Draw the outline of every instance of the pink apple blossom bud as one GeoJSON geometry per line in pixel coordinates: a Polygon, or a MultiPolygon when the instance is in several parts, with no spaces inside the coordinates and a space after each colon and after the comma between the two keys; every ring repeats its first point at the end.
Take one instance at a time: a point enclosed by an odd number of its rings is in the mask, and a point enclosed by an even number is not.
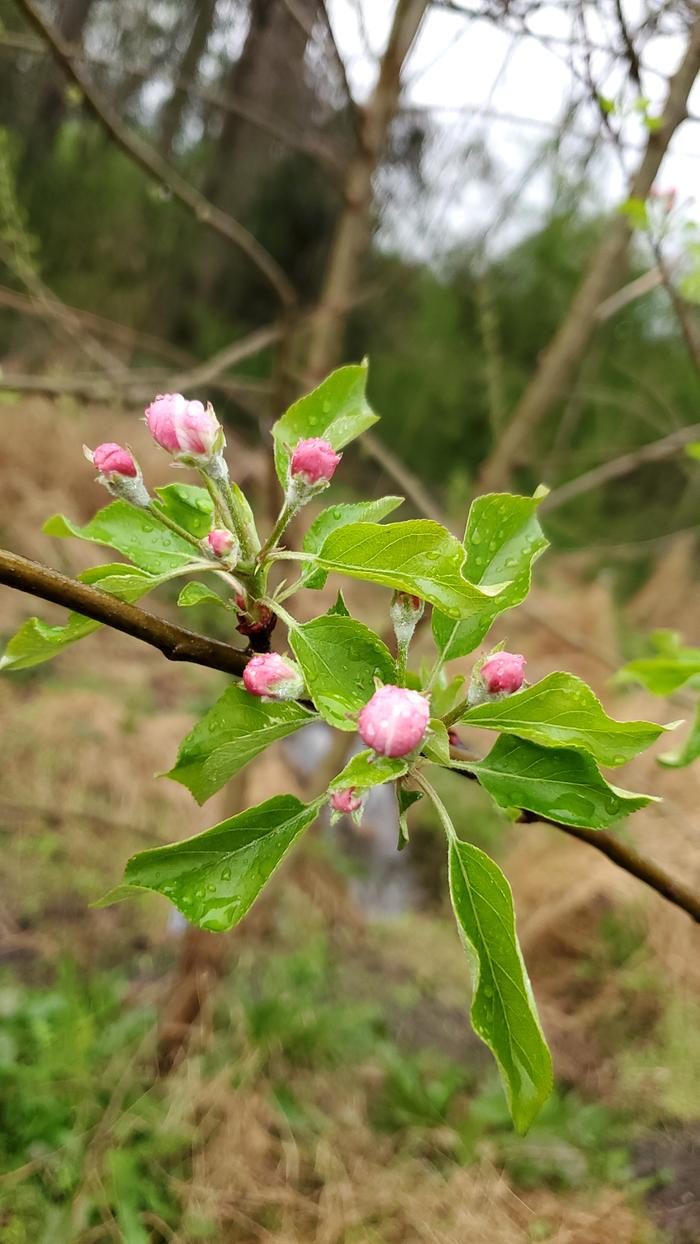
{"type": "Polygon", "coordinates": [[[106,476],[114,474],[123,475],[134,478],[138,475],[138,470],[135,460],[129,451],[118,444],[108,442],[97,446],[92,452],[92,463],[100,473],[106,476]]]}
{"type": "Polygon", "coordinates": [[[108,442],[99,445],[93,450],[84,445],[83,452],[88,461],[98,470],[97,479],[113,496],[127,501],[134,505],[146,508],[150,502],[148,491],[145,487],[140,469],[130,450],[116,443],[108,442]]]}
{"type": "Polygon", "coordinates": [[[182,394],[166,394],[157,396],[145,411],[146,423],[156,443],[180,461],[186,462],[205,463],[219,455],[225,443],[222,428],[211,405],[204,406],[200,400],[187,400],[182,394]]]}
{"type": "Polygon", "coordinates": [[[523,685],[526,660],[521,654],[515,654],[502,651],[495,653],[487,659],[481,667],[479,674],[488,693],[492,695],[497,694],[511,694],[518,691],[523,685]]]}
{"type": "Polygon", "coordinates": [[[333,811],[346,815],[352,814],[361,809],[365,801],[362,796],[355,787],[347,787],[347,788],[333,792],[330,800],[333,811]]]}
{"type": "Polygon", "coordinates": [[[231,559],[231,554],[237,551],[237,542],[236,538],[232,532],[225,528],[218,528],[209,532],[206,538],[207,544],[216,557],[222,559],[231,559]]]}
{"type": "Polygon", "coordinates": [[[329,442],[321,438],[307,438],[299,441],[293,451],[290,467],[290,472],[293,479],[300,479],[309,486],[324,485],[330,481],[341,459],[341,455],[337,454],[329,442]]]}
{"type": "Polygon", "coordinates": [[[246,666],[243,675],[244,686],[252,695],[278,700],[298,699],[304,691],[304,681],[300,671],[294,663],[276,653],[264,653],[252,657],[246,666]]]}
{"type": "Polygon", "coordinates": [[[391,685],[387,685],[378,689],[359,714],[358,729],[362,740],[377,753],[393,758],[407,755],[420,745],[425,737],[430,713],[428,702],[416,691],[391,685]]]}

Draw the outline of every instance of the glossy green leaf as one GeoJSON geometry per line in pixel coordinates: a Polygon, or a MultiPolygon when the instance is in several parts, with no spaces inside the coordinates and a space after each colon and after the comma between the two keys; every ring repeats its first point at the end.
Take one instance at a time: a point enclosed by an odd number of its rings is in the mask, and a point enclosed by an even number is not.
{"type": "Polygon", "coordinates": [[[473,977],[471,1020],[474,1030],[492,1052],[498,1064],[513,1121],[520,1132],[526,1131],[551,1092],[553,1079],[551,1057],[541,1028],[533,995],[517,937],[512,894],[507,880],[498,866],[490,857],[470,843],[452,839],[449,848],[449,884],[452,904],[473,977]]]}
{"type": "Polygon", "coordinates": [[[375,676],[385,683],[396,683],[396,666],[389,651],[374,631],[355,619],[338,615],[324,615],[290,630],[289,642],[303,673],[309,693],[318,710],[330,724],[341,730],[354,731],[357,723],[349,718],[363,707],[375,692],[375,676]]]}
{"type": "Polygon", "coordinates": [[[325,439],[338,451],[379,420],[366,399],[368,364],[363,364],[343,366],[330,374],[317,388],[294,403],[276,423],[273,428],[276,470],[281,482],[285,487],[290,451],[301,438],[320,437],[325,439]]]}
{"type": "MultiPolygon", "coordinates": [[[[50,625],[36,617],[29,618],[8,642],[0,664],[0,669],[17,670],[28,668],[42,663],[59,654],[63,649],[99,629],[102,624],[71,611],[66,624],[50,625]]],[[[91,568],[78,576],[82,582],[94,585],[120,599],[133,603],[162,583],[168,576],[153,576],[128,565],[116,563],[91,568]]]]}
{"type": "Polygon", "coordinates": [[[366,750],[352,757],[343,770],[331,782],[328,787],[329,791],[341,790],[351,787],[366,789],[392,781],[406,774],[408,770],[408,762],[403,758],[392,758],[379,755],[371,750],[366,750]]]}
{"type": "Polygon", "coordinates": [[[50,535],[60,537],[73,536],[117,549],[141,569],[155,575],[182,567],[198,556],[192,545],[159,523],[153,514],[136,508],[118,499],[100,511],[84,526],[77,526],[62,515],[54,515],[44,525],[43,530],[50,535]]]}
{"type": "Polygon", "coordinates": [[[596,829],[607,829],[622,818],[656,800],[651,796],[631,792],[607,784],[590,755],[567,749],[544,748],[525,740],[503,734],[483,761],[454,763],[453,767],[466,769],[476,775],[480,783],[500,806],[506,809],[521,808],[565,824],[596,829]]]}
{"type": "Polygon", "coordinates": [[[546,747],[565,747],[588,752],[603,766],[616,766],[624,764],[653,743],[668,727],[644,721],[618,721],[608,716],[590,687],[574,675],[557,672],[549,675],[537,683],[512,695],[468,709],[460,719],[466,724],[518,736],[546,747]]]}
{"type": "Polygon", "coordinates": [[[106,895],[99,905],[105,905],[143,889],[162,894],[171,901],[192,924],[214,932],[229,930],[244,917],[267,882],[294,843],[316,818],[321,801],[307,805],[290,795],[281,795],[247,810],[192,838],[139,853],[128,861],[124,876],[124,885],[106,895]]]}
{"type": "Polygon", "coordinates": [[[156,488],[157,499],[156,504],[165,514],[193,535],[200,539],[207,535],[213,524],[213,502],[206,489],[195,485],[176,483],[156,488]]]}
{"type": "Polygon", "coordinates": [[[466,580],[462,572],[465,552],[455,537],[437,523],[430,520],[414,520],[392,524],[354,523],[335,531],[327,538],[319,555],[319,564],[326,570],[378,583],[419,596],[451,615],[464,618],[480,613],[499,589],[489,586],[483,591],[466,580]]]}
{"type": "Polygon", "coordinates": [[[423,754],[429,759],[441,765],[450,765],[450,750],[448,730],[441,720],[432,717],[429,723],[429,732],[425,743],[422,749],[423,754]]]}
{"type": "Polygon", "coordinates": [[[397,850],[402,851],[409,841],[409,832],[407,818],[407,814],[411,807],[423,797],[422,792],[415,790],[407,789],[400,781],[396,786],[399,816],[399,832],[397,846],[397,850]]]}
{"type": "Polygon", "coordinates": [[[251,695],[240,684],[232,684],[182,742],[175,765],[167,776],[187,787],[201,805],[250,761],[272,743],[287,736],[314,719],[314,715],[295,702],[265,702],[251,695]]]}
{"type": "Polygon", "coordinates": [[[457,621],[433,610],[432,625],[435,642],[445,661],[466,655],[474,650],[484,637],[499,614],[521,603],[530,590],[532,564],[549,545],[537,518],[537,509],[543,498],[541,494],[531,497],[506,494],[487,494],[475,500],[470,508],[464,540],[466,556],[463,572],[470,581],[482,587],[508,582],[508,586],[495,598],[485,602],[481,610],[465,621],[457,621]]]}
{"type": "Polygon", "coordinates": [[[192,607],[204,603],[212,604],[225,608],[228,606],[222,597],[203,584],[195,581],[190,581],[182,588],[177,601],[178,606],[185,608],[192,607]]]}
{"type": "Polygon", "coordinates": [[[700,757],[700,702],[696,708],[695,718],[688,734],[684,742],[676,751],[664,754],[659,757],[659,763],[665,767],[676,768],[686,767],[700,757]]]}
{"type": "MultiPolygon", "coordinates": [[[[308,553],[318,554],[331,531],[358,521],[367,521],[378,522],[401,505],[404,499],[398,496],[388,496],[374,501],[341,504],[327,508],[319,513],[307,531],[303,543],[303,550],[308,553]]],[[[327,572],[312,563],[306,563],[301,567],[305,587],[318,590],[324,586],[327,578],[327,572]]]]}

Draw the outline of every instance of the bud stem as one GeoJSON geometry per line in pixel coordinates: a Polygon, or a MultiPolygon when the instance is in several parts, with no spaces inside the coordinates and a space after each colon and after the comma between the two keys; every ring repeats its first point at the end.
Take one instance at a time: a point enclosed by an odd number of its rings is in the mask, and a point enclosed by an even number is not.
{"type": "Polygon", "coordinates": [[[261,548],[258,559],[261,563],[267,559],[269,553],[274,549],[289,523],[300,508],[298,504],[286,498],[272,530],[261,548]]]}
{"type": "Polygon", "coordinates": [[[168,516],[151,500],[147,508],[157,520],[158,522],[167,527],[180,537],[195,547],[201,559],[202,551],[202,547],[200,541],[183,527],[168,516]]]}

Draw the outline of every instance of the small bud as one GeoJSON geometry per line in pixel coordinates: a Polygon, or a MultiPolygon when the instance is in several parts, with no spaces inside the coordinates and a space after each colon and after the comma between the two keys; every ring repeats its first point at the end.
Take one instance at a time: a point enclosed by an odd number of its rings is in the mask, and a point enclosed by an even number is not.
{"type": "Polygon", "coordinates": [[[307,438],[299,441],[293,451],[290,466],[290,477],[312,487],[325,486],[329,483],[341,459],[341,455],[337,454],[329,442],[321,438],[307,438]]]}
{"type": "Polygon", "coordinates": [[[300,671],[295,664],[276,653],[264,653],[252,657],[246,666],[243,675],[243,682],[247,691],[256,696],[277,700],[288,700],[300,698],[304,690],[304,681],[300,671]]]}
{"type": "Polygon", "coordinates": [[[239,613],[239,620],[236,628],[239,633],[251,637],[251,645],[254,646],[255,637],[265,634],[269,635],[276,626],[277,617],[268,606],[262,605],[254,606],[255,614],[249,611],[248,605],[244,597],[238,593],[236,597],[236,607],[239,613]]]}
{"type": "Polygon", "coordinates": [[[360,823],[367,799],[368,791],[361,792],[355,787],[347,787],[347,788],[333,792],[330,799],[332,824],[342,816],[351,816],[358,826],[360,823]]]}
{"type": "Polygon", "coordinates": [[[83,452],[86,458],[98,471],[97,479],[113,496],[144,508],[148,506],[150,501],[149,495],[144,485],[140,469],[130,450],[115,443],[108,442],[97,446],[93,451],[84,445],[83,452]]]}
{"type": "Polygon", "coordinates": [[[492,654],[479,666],[475,668],[468,691],[468,703],[472,706],[509,695],[521,689],[524,681],[524,669],[526,661],[523,655],[500,651],[492,654]]]}
{"type": "Polygon", "coordinates": [[[225,444],[223,430],[211,405],[204,406],[200,400],[187,400],[182,394],[166,394],[157,396],[145,410],[145,419],[153,439],[177,460],[187,465],[203,465],[218,457],[225,444]]]}
{"type": "Polygon", "coordinates": [[[238,543],[234,534],[225,528],[218,528],[209,532],[206,538],[206,542],[210,550],[218,558],[232,563],[236,560],[238,549],[238,543]]]}
{"type": "Polygon", "coordinates": [[[394,758],[407,755],[419,746],[425,738],[430,712],[428,703],[419,692],[391,685],[387,685],[378,689],[361,711],[358,720],[359,735],[367,745],[379,754],[394,758]]]}
{"type": "Polygon", "coordinates": [[[390,615],[399,648],[405,653],[408,649],[416,627],[424,612],[425,602],[417,596],[397,591],[393,596],[390,608],[390,615]]]}

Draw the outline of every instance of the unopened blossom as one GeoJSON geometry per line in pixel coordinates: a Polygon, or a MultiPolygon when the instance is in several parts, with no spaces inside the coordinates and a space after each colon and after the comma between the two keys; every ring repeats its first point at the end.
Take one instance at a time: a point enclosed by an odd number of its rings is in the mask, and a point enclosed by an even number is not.
{"type": "Polygon", "coordinates": [[[83,445],[83,452],[88,461],[97,469],[97,481],[104,485],[112,495],[144,508],[149,504],[150,498],[144,485],[140,469],[130,450],[116,443],[108,442],[99,445],[93,450],[83,445]]]}
{"type": "Polygon", "coordinates": [[[327,440],[320,438],[307,438],[299,441],[293,450],[290,466],[290,473],[293,480],[299,480],[310,486],[324,485],[329,483],[341,459],[341,455],[336,452],[327,440]]]}
{"type": "Polygon", "coordinates": [[[209,532],[206,538],[207,543],[211,552],[218,558],[231,560],[231,556],[236,554],[238,543],[234,534],[226,528],[216,528],[209,532]]]}
{"type": "Polygon", "coordinates": [[[405,756],[417,748],[424,740],[427,730],[430,710],[427,700],[416,691],[391,685],[387,685],[378,689],[359,714],[358,729],[362,740],[377,753],[393,758],[405,756]]]}
{"type": "Polygon", "coordinates": [[[523,685],[526,660],[523,655],[501,651],[494,654],[488,658],[481,667],[479,673],[488,694],[511,694],[519,690],[523,685]]]}
{"type": "Polygon", "coordinates": [[[347,788],[333,792],[330,800],[332,809],[339,814],[348,815],[352,814],[360,810],[364,804],[365,800],[355,787],[347,787],[347,788]]]}
{"type": "Polygon", "coordinates": [[[300,671],[294,663],[276,653],[264,653],[252,657],[246,666],[243,675],[243,682],[247,691],[256,696],[280,700],[295,699],[302,695],[304,688],[304,681],[300,671]]]}
{"type": "Polygon", "coordinates": [[[165,394],[157,396],[146,409],[145,418],[150,432],[157,444],[180,461],[205,464],[219,455],[225,443],[223,431],[211,404],[204,405],[200,400],[188,400],[181,394],[165,394]]]}

